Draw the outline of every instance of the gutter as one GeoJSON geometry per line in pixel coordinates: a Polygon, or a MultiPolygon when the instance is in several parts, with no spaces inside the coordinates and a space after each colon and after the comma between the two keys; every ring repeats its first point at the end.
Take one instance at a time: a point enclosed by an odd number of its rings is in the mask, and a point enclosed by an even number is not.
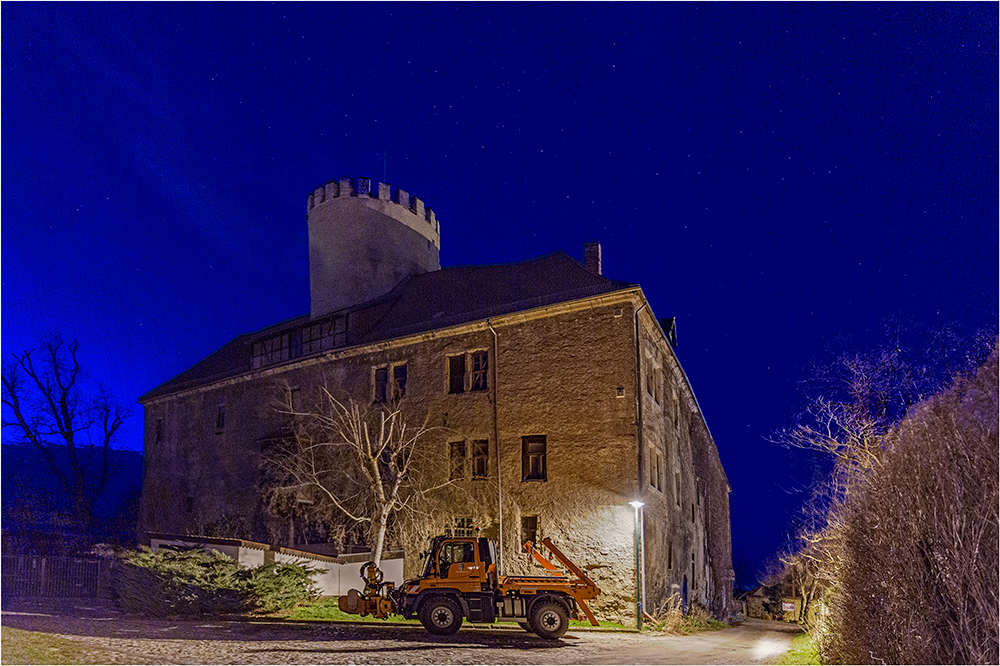
{"type": "Polygon", "coordinates": [[[636,500],[640,501],[643,493],[643,452],[644,448],[643,433],[643,422],[641,372],[641,346],[639,326],[639,315],[648,305],[644,298],[642,306],[635,311],[634,316],[635,356],[635,387],[637,423],[638,463],[638,480],[636,500]]]}
{"type": "Polygon", "coordinates": [[[498,335],[488,317],[486,323],[493,336],[493,360],[492,364],[493,406],[493,421],[494,439],[496,451],[497,465],[498,501],[499,531],[499,546],[497,554],[497,576],[503,575],[503,557],[504,539],[502,513],[502,474],[498,420],[498,388],[497,377],[498,355],[498,335]]]}

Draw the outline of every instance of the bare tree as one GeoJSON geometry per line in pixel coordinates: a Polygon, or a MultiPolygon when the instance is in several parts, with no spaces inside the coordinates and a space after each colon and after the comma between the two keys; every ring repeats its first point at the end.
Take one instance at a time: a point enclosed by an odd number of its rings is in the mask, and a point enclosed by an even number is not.
{"type": "Polygon", "coordinates": [[[909,358],[898,342],[870,355],[845,354],[816,371],[811,387],[817,390],[798,424],[774,438],[783,444],[825,453],[832,462],[829,477],[814,480],[811,498],[802,512],[794,545],[780,559],[780,578],[802,601],[803,611],[821,595],[829,617],[817,634],[825,660],[847,663],[995,663],[997,654],[998,486],[996,336],[984,337],[957,353],[928,350],[909,358]]]}
{"type": "Polygon", "coordinates": [[[272,505],[307,502],[313,511],[346,518],[363,528],[375,562],[379,563],[389,529],[403,514],[419,510],[420,499],[452,482],[430,472],[438,466],[426,464],[429,453],[421,444],[432,429],[424,425],[410,426],[403,414],[402,403],[378,404],[366,409],[352,399],[341,401],[324,386],[316,407],[306,410],[295,409],[289,392],[280,411],[290,418],[291,431],[285,440],[265,454],[265,464],[269,465],[273,482],[268,490],[272,505]]]}
{"type": "Polygon", "coordinates": [[[78,357],[79,344],[75,341],[65,345],[57,335],[43,341],[38,350],[25,351],[3,366],[2,379],[3,427],[14,430],[17,442],[35,447],[72,502],[74,516],[84,527],[92,523],[94,505],[118,470],[112,459],[113,443],[130,410],[116,401],[103,387],[89,397],[80,384],[84,378],[78,357]]]}

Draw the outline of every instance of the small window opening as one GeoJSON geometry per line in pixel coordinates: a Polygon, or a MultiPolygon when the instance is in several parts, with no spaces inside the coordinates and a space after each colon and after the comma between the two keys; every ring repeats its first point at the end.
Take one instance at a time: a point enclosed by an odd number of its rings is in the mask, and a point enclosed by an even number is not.
{"type": "Polygon", "coordinates": [[[472,478],[477,479],[485,479],[488,475],[488,440],[476,440],[472,442],[473,454],[473,465],[472,478]]]}
{"type": "Polygon", "coordinates": [[[529,542],[536,544],[537,537],[538,517],[536,516],[521,516],[521,537],[519,546],[522,547],[524,543],[529,542]]]}
{"type": "Polygon", "coordinates": [[[388,368],[383,367],[375,369],[374,378],[374,402],[379,403],[385,403],[387,400],[388,368]]]}
{"type": "Polygon", "coordinates": [[[545,436],[527,436],[522,438],[522,481],[528,481],[537,480],[546,481],[546,440],[545,436]]]}
{"type": "Polygon", "coordinates": [[[394,398],[398,400],[405,397],[407,380],[407,367],[405,363],[393,366],[393,382],[394,398]]]}
{"type": "Polygon", "coordinates": [[[453,394],[464,393],[465,371],[465,354],[454,356],[448,356],[449,384],[449,393],[453,394]]]}
{"type": "Polygon", "coordinates": [[[450,443],[450,480],[459,480],[465,478],[465,469],[466,443],[463,441],[450,443]]]}

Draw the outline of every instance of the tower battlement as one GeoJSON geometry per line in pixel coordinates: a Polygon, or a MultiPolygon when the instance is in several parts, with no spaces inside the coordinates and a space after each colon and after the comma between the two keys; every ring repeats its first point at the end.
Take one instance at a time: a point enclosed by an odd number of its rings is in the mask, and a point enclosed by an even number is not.
{"type": "Polygon", "coordinates": [[[433,210],[427,208],[422,200],[401,189],[393,189],[389,184],[362,177],[332,180],[314,189],[307,197],[307,214],[309,241],[311,315],[315,317],[383,295],[409,276],[440,269],[440,225],[433,210]]]}
{"type": "Polygon", "coordinates": [[[407,211],[416,218],[426,221],[437,235],[440,236],[440,227],[434,211],[425,205],[423,200],[398,187],[394,193],[390,184],[378,181],[373,184],[372,178],[360,177],[356,179],[342,178],[330,181],[315,188],[307,197],[307,212],[311,212],[315,207],[332,200],[344,197],[366,198],[382,201],[398,209],[397,214],[407,211]]]}

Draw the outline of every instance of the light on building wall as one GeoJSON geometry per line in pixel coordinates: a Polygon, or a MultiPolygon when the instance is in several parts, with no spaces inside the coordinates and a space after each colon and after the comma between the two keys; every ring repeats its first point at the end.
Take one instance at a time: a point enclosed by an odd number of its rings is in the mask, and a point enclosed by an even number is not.
{"type": "Polygon", "coordinates": [[[642,565],[642,549],[640,545],[640,508],[644,506],[643,502],[637,500],[628,502],[635,509],[634,531],[635,555],[636,571],[636,615],[637,629],[641,630],[642,626],[643,599],[644,595],[642,594],[644,573],[642,565]]]}

